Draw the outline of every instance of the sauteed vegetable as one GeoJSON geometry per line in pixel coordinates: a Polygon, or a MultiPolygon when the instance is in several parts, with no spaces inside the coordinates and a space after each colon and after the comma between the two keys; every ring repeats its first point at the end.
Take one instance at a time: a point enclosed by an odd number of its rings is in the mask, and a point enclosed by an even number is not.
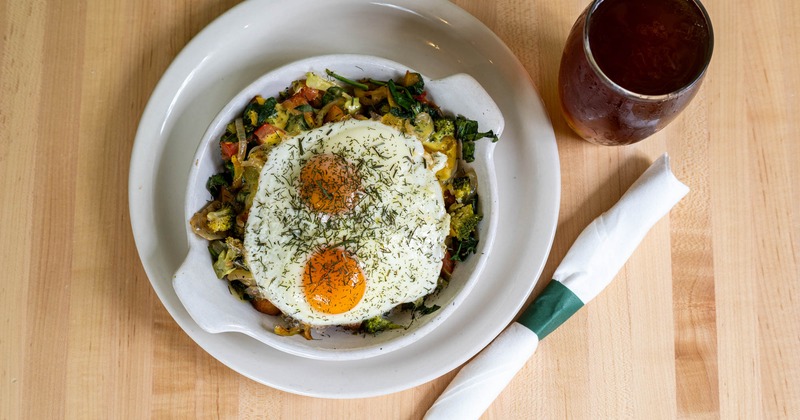
{"type": "MultiPolygon", "coordinates": [[[[474,173],[458,161],[472,162],[475,158],[475,142],[483,138],[498,141],[494,132],[479,132],[477,122],[460,115],[448,116],[429,98],[421,74],[408,72],[398,80],[351,79],[327,69],[325,76],[312,73],[294,82],[276,97],[255,96],[243,110],[241,116],[228,124],[219,141],[219,149],[223,164],[222,171],[209,177],[206,186],[213,199],[190,219],[194,233],[210,241],[209,248],[216,276],[229,282],[231,289],[244,299],[250,301],[256,310],[271,315],[280,315],[281,311],[261,294],[246,261],[243,239],[249,212],[258,189],[259,177],[273,147],[303,132],[347,119],[377,120],[419,140],[430,159],[445,199],[445,206],[450,217],[450,233],[446,240],[447,248],[435,294],[447,285],[456,263],[464,260],[476,251],[478,243],[477,229],[482,217],[478,208],[477,179],[474,173]]],[[[374,334],[384,330],[404,327],[379,316],[348,327],[360,332],[374,334]]],[[[283,335],[301,334],[311,339],[311,327],[287,318],[287,326],[276,326],[275,333],[283,335]]],[[[438,305],[426,306],[426,296],[414,302],[401,305],[401,309],[412,311],[415,317],[437,311],[438,305]]]]}

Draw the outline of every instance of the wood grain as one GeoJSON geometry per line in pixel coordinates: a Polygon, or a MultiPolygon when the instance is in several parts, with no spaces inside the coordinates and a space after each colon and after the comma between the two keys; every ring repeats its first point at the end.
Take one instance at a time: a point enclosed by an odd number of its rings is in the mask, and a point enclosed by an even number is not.
{"type": "MultiPolygon", "coordinates": [[[[529,73],[552,118],[562,166],[562,197],[557,234],[543,276],[549,277],[584,226],[613,204],[652,160],[666,150],[672,156],[674,173],[693,191],[651,231],[609,288],[552,335],[484,415],[486,419],[529,418],[800,418],[800,140],[800,97],[800,2],[778,0],[753,7],[742,0],[705,0],[715,28],[715,55],[700,93],[685,112],[664,131],[637,145],[622,148],[596,147],[577,138],[562,120],[555,86],[561,50],[569,28],[588,1],[456,0],[457,4],[489,26],[515,53],[529,73]]],[[[178,327],[153,293],[136,254],[128,216],[127,175],[135,130],[148,97],[170,62],[197,32],[237,2],[233,0],[122,1],[118,0],[0,1],[0,181],[1,254],[6,262],[0,293],[0,419],[77,418],[267,418],[420,419],[455,372],[413,389],[383,397],[355,400],[329,400],[298,396],[272,389],[238,375],[205,353],[178,327]]]]}

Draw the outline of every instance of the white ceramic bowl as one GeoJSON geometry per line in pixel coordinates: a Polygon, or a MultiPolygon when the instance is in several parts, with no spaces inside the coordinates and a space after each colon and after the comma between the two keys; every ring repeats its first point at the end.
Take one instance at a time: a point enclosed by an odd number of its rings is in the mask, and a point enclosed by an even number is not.
{"type": "MultiPolygon", "coordinates": [[[[173,286],[181,302],[198,325],[210,333],[235,332],[243,333],[277,349],[299,356],[327,360],[352,360],[376,356],[407,346],[434,329],[456,310],[479,278],[494,240],[498,210],[497,188],[492,154],[495,144],[486,139],[476,142],[476,160],[470,164],[478,176],[480,204],[484,217],[479,230],[480,243],[476,253],[456,267],[449,285],[431,303],[442,307],[438,311],[415,320],[409,328],[386,331],[377,335],[356,335],[336,327],[314,331],[315,339],[310,341],[299,336],[285,337],[276,335],[271,331],[280,318],[259,313],[251,305],[232,296],[225,281],[217,279],[212,269],[207,240],[194,235],[187,221],[211,199],[204,185],[209,176],[220,171],[222,166],[217,142],[229,122],[239,116],[246,105],[255,95],[274,96],[295,80],[303,78],[308,71],[324,74],[326,68],[355,79],[366,77],[385,80],[391,78],[397,79],[411,69],[392,61],[372,56],[343,54],[313,57],[289,64],[269,72],[238,93],[217,115],[206,131],[197,149],[189,178],[185,206],[185,225],[189,246],[188,255],[173,278],[173,286]]],[[[499,109],[485,90],[471,77],[465,74],[456,75],[432,81],[423,76],[429,96],[445,113],[465,116],[478,122],[481,131],[492,130],[498,135],[502,133],[504,122],[499,109]]],[[[409,319],[398,319],[400,323],[408,324],[409,319]]]]}

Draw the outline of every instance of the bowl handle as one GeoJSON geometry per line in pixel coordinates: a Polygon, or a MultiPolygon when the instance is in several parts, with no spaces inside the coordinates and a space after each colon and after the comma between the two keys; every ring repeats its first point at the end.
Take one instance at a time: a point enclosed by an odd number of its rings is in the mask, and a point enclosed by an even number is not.
{"type": "Polygon", "coordinates": [[[464,73],[460,73],[428,82],[428,86],[435,86],[435,90],[449,93],[445,96],[432,98],[439,107],[444,110],[458,110],[461,114],[477,121],[482,131],[491,130],[499,137],[504,129],[504,119],[499,108],[486,90],[470,75],[464,73]]]}
{"type": "Polygon", "coordinates": [[[227,282],[218,279],[211,269],[212,263],[205,247],[199,246],[191,246],[186,258],[173,277],[173,287],[182,304],[196,323],[204,330],[211,333],[215,333],[232,330],[231,326],[240,322],[228,312],[219,309],[226,306],[225,302],[220,302],[220,298],[233,299],[229,294],[227,282]]]}

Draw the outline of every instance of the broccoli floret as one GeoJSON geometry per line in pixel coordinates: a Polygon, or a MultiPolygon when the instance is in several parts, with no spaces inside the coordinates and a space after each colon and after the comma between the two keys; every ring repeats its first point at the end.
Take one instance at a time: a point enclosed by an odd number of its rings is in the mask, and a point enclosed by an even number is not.
{"type": "Polygon", "coordinates": [[[468,200],[472,197],[474,193],[474,189],[470,179],[467,175],[462,177],[458,177],[454,179],[451,185],[453,195],[458,203],[462,203],[468,200]]]}
{"type": "Polygon", "coordinates": [[[233,225],[234,214],[233,210],[230,206],[226,205],[219,210],[210,212],[207,215],[207,225],[212,232],[223,232],[229,230],[233,225]]]}
{"type": "Polygon", "coordinates": [[[381,315],[368,319],[362,322],[361,328],[365,333],[375,334],[382,331],[401,328],[405,328],[404,326],[394,323],[383,317],[381,315]]]}
{"type": "Polygon", "coordinates": [[[431,137],[431,141],[435,141],[438,142],[442,141],[444,137],[449,136],[454,136],[455,132],[455,125],[454,121],[446,118],[434,120],[434,132],[431,137]]]}
{"type": "Polygon", "coordinates": [[[243,245],[241,241],[232,237],[227,237],[224,244],[220,241],[215,241],[209,246],[209,250],[212,254],[212,258],[215,253],[217,253],[216,260],[213,264],[214,271],[218,278],[222,279],[237,268],[236,260],[243,256],[243,245]]]}
{"type": "Polygon", "coordinates": [[[458,239],[459,241],[463,241],[469,238],[471,234],[477,227],[482,218],[480,214],[475,214],[472,204],[461,204],[457,203],[450,207],[449,212],[451,218],[450,223],[450,235],[458,239]]]}
{"type": "Polygon", "coordinates": [[[225,249],[218,255],[217,259],[213,264],[213,268],[215,273],[220,280],[235,270],[235,267],[233,261],[236,256],[235,252],[228,249],[225,249]]]}

